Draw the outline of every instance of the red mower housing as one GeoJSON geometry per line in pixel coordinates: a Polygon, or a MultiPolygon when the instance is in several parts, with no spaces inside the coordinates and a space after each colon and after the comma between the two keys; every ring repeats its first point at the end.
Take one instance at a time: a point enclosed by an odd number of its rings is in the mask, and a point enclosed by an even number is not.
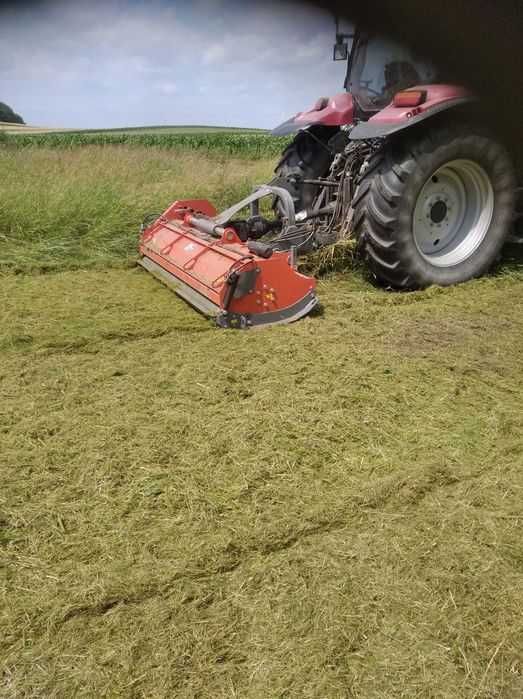
{"type": "Polygon", "coordinates": [[[233,227],[221,227],[214,219],[217,213],[212,204],[206,200],[175,201],[153,224],[143,227],[139,248],[141,265],[201,312],[215,319],[218,326],[225,328],[244,328],[293,322],[309,313],[317,303],[315,279],[299,273],[296,269],[292,251],[273,251],[260,244],[242,242],[233,227]]]}

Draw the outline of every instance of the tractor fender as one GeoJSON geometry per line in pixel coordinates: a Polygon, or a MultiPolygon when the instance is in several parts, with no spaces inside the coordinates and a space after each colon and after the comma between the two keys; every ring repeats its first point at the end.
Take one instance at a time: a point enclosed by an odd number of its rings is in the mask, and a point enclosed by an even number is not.
{"type": "Polygon", "coordinates": [[[385,137],[411,127],[444,111],[472,102],[476,101],[476,97],[462,87],[446,85],[428,85],[408,88],[413,91],[422,91],[426,93],[425,101],[417,107],[396,107],[393,102],[373,116],[367,122],[359,122],[350,133],[350,140],[364,140],[385,137]]]}
{"type": "Polygon", "coordinates": [[[343,92],[330,97],[320,97],[311,108],[303,112],[298,113],[272,130],[270,135],[277,136],[283,136],[303,130],[313,125],[334,126],[333,127],[352,124],[354,119],[354,102],[351,93],[343,92]]]}

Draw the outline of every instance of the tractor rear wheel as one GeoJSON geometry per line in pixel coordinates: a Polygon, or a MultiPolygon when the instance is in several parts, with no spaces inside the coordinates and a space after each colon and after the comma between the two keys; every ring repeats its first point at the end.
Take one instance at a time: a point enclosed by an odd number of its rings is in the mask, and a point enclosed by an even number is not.
{"type": "Polygon", "coordinates": [[[433,284],[444,286],[459,283],[484,274],[495,261],[508,234],[513,216],[515,196],[515,177],[509,156],[500,144],[478,131],[459,126],[447,127],[440,126],[417,137],[411,133],[391,139],[382,151],[375,155],[362,175],[354,198],[353,227],[372,273],[379,282],[387,286],[400,289],[423,288],[433,284]]]}
{"type": "Polygon", "coordinates": [[[299,132],[290,144],[285,149],[280,160],[275,169],[275,177],[269,184],[286,188],[292,195],[296,212],[311,206],[319,190],[319,186],[312,184],[303,184],[303,179],[316,179],[327,174],[334,154],[329,150],[329,141],[338,131],[337,127],[314,126],[307,131],[299,132]]]}

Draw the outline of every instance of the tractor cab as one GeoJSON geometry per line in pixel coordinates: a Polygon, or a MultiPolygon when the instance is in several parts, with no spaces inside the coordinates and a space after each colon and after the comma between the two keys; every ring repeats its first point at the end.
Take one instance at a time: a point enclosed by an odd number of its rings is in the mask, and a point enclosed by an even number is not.
{"type": "Polygon", "coordinates": [[[272,130],[272,135],[284,136],[314,125],[323,125],[333,127],[339,127],[367,121],[390,105],[399,92],[415,86],[428,86],[443,83],[436,67],[428,61],[416,56],[411,49],[386,37],[373,34],[357,29],[351,33],[340,32],[338,22],[336,28],[336,41],[333,52],[333,61],[347,61],[347,69],[343,86],[346,90],[330,97],[320,97],[310,108],[296,114],[272,130]]]}
{"type": "Polygon", "coordinates": [[[355,110],[360,118],[376,113],[387,106],[398,92],[414,86],[432,84],[440,82],[436,67],[429,62],[414,55],[410,49],[389,39],[358,30],[349,34],[341,33],[337,24],[336,41],[334,47],[333,60],[347,60],[347,71],[344,86],[346,91],[352,95],[355,105],[355,110]]]}

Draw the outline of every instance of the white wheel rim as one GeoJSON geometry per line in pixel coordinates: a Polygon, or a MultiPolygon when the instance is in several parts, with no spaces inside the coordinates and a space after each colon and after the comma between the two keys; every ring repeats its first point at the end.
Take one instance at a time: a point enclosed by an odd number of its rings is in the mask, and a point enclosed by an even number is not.
{"type": "Polygon", "coordinates": [[[418,196],[413,216],[413,230],[414,240],[419,251],[425,260],[438,267],[450,267],[462,263],[472,255],[483,241],[491,225],[494,208],[494,194],[490,178],[482,167],[473,161],[460,159],[451,161],[440,167],[429,177],[418,196]]]}

